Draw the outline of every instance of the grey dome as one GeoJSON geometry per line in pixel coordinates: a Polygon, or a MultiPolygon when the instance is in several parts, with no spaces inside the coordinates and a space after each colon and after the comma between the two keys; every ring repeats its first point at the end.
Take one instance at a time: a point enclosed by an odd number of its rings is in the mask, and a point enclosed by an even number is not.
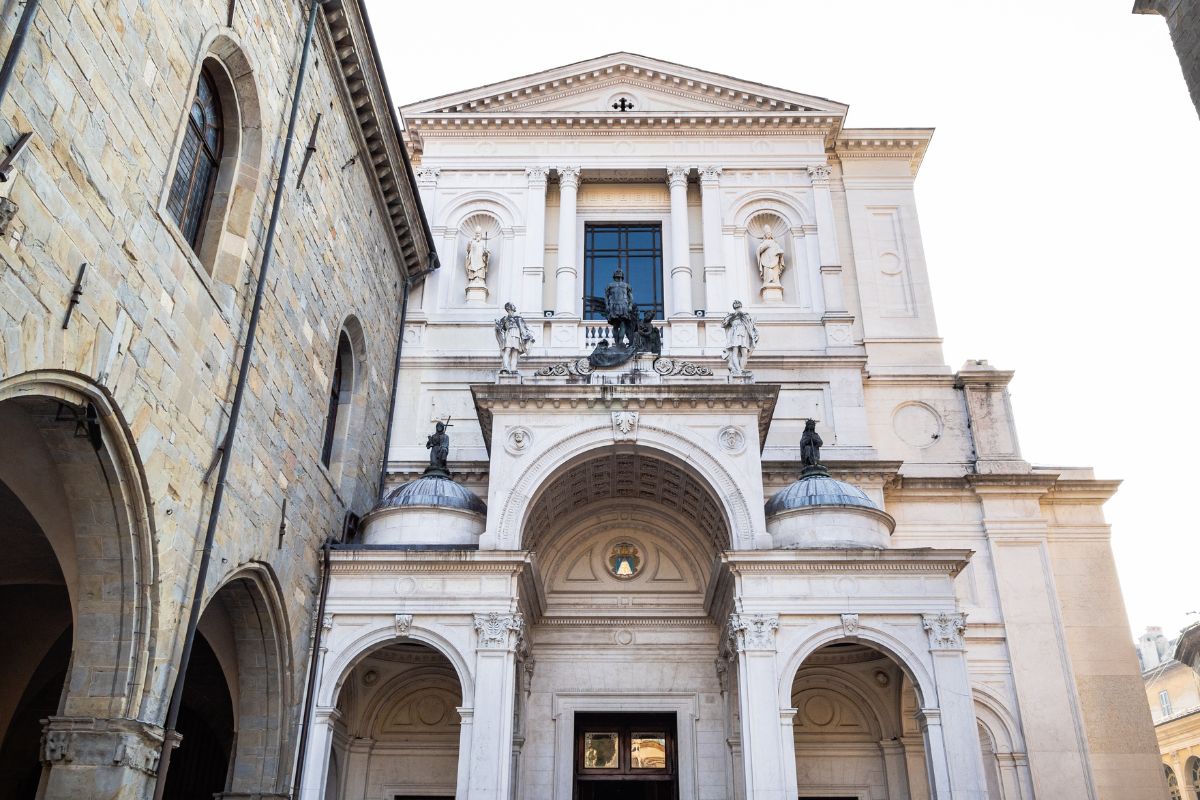
{"type": "Polygon", "coordinates": [[[879,507],[874,503],[864,491],[855,486],[835,479],[826,474],[817,474],[801,478],[776,494],[766,503],[765,512],[767,516],[794,509],[820,506],[857,507],[880,511],[879,507]]]}
{"type": "Polygon", "coordinates": [[[424,475],[419,478],[401,485],[387,493],[376,509],[382,509],[406,507],[447,508],[468,511],[485,515],[487,511],[485,502],[472,492],[450,478],[439,475],[424,475]]]}

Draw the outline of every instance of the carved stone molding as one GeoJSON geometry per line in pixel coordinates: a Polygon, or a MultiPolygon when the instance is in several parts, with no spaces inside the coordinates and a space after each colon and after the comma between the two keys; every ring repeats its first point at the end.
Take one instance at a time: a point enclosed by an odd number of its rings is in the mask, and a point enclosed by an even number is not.
{"type": "Polygon", "coordinates": [[[131,720],[82,717],[61,717],[51,716],[42,735],[40,758],[46,764],[70,764],[75,767],[96,767],[103,768],[124,767],[152,776],[156,774],[162,746],[162,729],[131,720]]]}
{"type": "Polygon", "coordinates": [[[474,627],[478,634],[478,649],[507,649],[510,645],[513,632],[519,637],[524,625],[521,613],[509,614],[501,614],[497,612],[490,612],[485,614],[476,614],[474,618],[474,627]]]}
{"type": "Polygon", "coordinates": [[[713,375],[712,369],[685,360],[660,357],[654,360],[652,367],[656,373],[663,376],[674,375],[709,377],[713,375]]]}
{"type": "Polygon", "coordinates": [[[523,426],[517,426],[508,430],[505,439],[505,450],[512,455],[517,456],[522,455],[530,449],[532,442],[532,432],[527,428],[523,426]]]}
{"type": "Polygon", "coordinates": [[[440,168],[428,167],[417,167],[415,171],[419,186],[436,186],[441,172],[440,168]]]}
{"type": "Polygon", "coordinates": [[[712,166],[708,166],[700,169],[700,178],[702,184],[713,184],[717,183],[722,171],[721,167],[712,166]]]}
{"type": "Polygon", "coordinates": [[[730,616],[729,629],[729,636],[736,652],[759,651],[775,651],[775,634],[779,627],[779,616],[774,614],[734,614],[730,616]]]}
{"type": "Polygon", "coordinates": [[[549,169],[539,166],[526,168],[526,173],[528,181],[531,186],[545,186],[548,176],[549,169]]]}
{"type": "Polygon", "coordinates": [[[857,636],[860,625],[859,615],[856,613],[841,614],[841,621],[844,634],[850,637],[857,636]]]}
{"type": "Polygon", "coordinates": [[[639,412],[633,411],[612,411],[613,436],[615,441],[636,441],[639,416],[639,412]]]}
{"type": "Polygon", "coordinates": [[[746,444],[746,439],[742,429],[736,426],[729,425],[722,428],[717,435],[717,440],[718,444],[723,451],[732,454],[738,454],[744,451],[746,444]]]}
{"type": "Polygon", "coordinates": [[[413,614],[395,614],[395,627],[396,635],[400,637],[406,637],[413,621],[413,614]]]}
{"type": "Polygon", "coordinates": [[[821,182],[826,182],[830,179],[831,173],[831,167],[828,165],[811,165],[807,169],[811,179],[814,183],[821,182]]]}
{"type": "Polygon", "coordinates": [[[937,614],[923,614],[923,626],[928,635],[930,650],[961,650],[964,646],[964,640],[963,635],[966,629],[966,614],[941,612],[937,614]]]}

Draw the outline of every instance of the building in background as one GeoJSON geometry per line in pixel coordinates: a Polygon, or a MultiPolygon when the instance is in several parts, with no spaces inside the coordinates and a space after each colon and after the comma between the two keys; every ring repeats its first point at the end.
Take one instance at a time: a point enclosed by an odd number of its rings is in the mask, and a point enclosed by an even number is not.
{"type": "Polygon", "coordinates": [[[459,798],[932,798],[1161,800],[1166,792],[1101,508],[1117,486],[1084,468],[1035,466],[1022,459],[1006,387],[1013,374],[977,360],[952,370],[941,354],[913,189],[932,130],[850,127],[843,103],[634,54],[617,53],[404,106],[405,136],[443,267],[412,295],[384,501],[364,519],[361,539],[334,551],[304,799],[459,798]]]}
{"type": "MultiPolygon", "coordinates": [[[[204,0],[181,3],[82,3],[3,3],[3,43],[17,67],[0,111],[0,143],[10,147],[32,134],[0,184],[0,523],[0,794],[7,798],[149,798],[159,765],[169,698],[177,676],[226,426],[267,233],[310,4],[204,0]],[[33,15],[22,51],[13,50],[14,30],[26,9],[33,15]]],[[[320,575],[318,547],[377,501],[405,283],[429,268],[432,249],[361,7],[357,0],[321,2],[299,107],[296,148],[284,178],[273,268],[267,285],[202,606],[177,724],[182,738],[166,782],[166,798],[283,798],[291,795],[320,575]]]]}
{"type": "Polygon", "coordinates": [[[1150,708],[1170,796],[1174,800],[1200,800],[1200,676],[1197,672],[1197,653],[1200,642],[1200,623],[1184,629],[1176,640],[1168,641],[1159,627],[1149,627],[1137,642],[1148,704],[1150,708]]]}
{"type": "Polygon", "coordinates": [[[1200,0],[1135,0],[1133,12],[1139,14],[1157,14],[1165,19],[1176,52],[1194,105],[1200,114],[1200,0]]]}

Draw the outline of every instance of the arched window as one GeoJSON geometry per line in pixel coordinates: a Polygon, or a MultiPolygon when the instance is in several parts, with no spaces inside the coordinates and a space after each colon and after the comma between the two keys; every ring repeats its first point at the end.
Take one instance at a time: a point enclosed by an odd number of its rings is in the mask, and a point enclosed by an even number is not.
{"type": "Polygon", "coordinates": [[[338,440],[344,436],[349,407],[352,397],[353,373],[352,350],[349,338],[343,331],[339,336],[338,344],[330,390],[321,459],[326,468],[331,465],[338,440]]]}
{"type": "Polygon", "coordinates": [[[201,71],[196,93],[189,111],[187,126],[167,203],[167,207],[194,251],[199,249],[201,235],[216,181],[223,148],[223,114],[213,78],[207,65],[201,71]]]}
{"type": "Polygon", "coordinates": [[[1183,800],[1176,776],[1170,766],[1164,765],[1165,774],[1169,791],[1170,800],[1183,800]]]}
{"type": "Polygon", "coordinates": [[[1189,776],[1190,786],[1195,797],[1200,798],[1200,758],[1193,757],[1190,761],[1189,776]]]}

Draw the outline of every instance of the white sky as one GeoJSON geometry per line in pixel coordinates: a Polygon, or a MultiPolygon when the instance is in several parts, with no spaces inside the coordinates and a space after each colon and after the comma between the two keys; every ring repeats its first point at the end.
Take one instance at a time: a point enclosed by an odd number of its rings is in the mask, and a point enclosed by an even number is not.
{"type": "Polygon", "coordinates": [[[1132,0],[879,0],[728,3],[607,0],[603,3],[533,2],[409,2],[367,0],[393,97],[401,104],[624,50],[849,103],[849,126],[933,126],[937,131],[916,183],[923,238],[947,362],[956,368],[969,357],[1018,371],[1011,388],[1024,455],[1036,464],[1095,466],[1097,477],[1125,480],[1107,511],[1132,630],[1160,623],[1169,637],[1200,611],[1194,580],[1200,548],[1193,509],[1200,490],[1188,470],[1200,447],[1194,416],[1195,331],[1200,320],[1197,244],[1200,237],[1200,126],[1162,17],[1131,15],[1132,0]]]}

